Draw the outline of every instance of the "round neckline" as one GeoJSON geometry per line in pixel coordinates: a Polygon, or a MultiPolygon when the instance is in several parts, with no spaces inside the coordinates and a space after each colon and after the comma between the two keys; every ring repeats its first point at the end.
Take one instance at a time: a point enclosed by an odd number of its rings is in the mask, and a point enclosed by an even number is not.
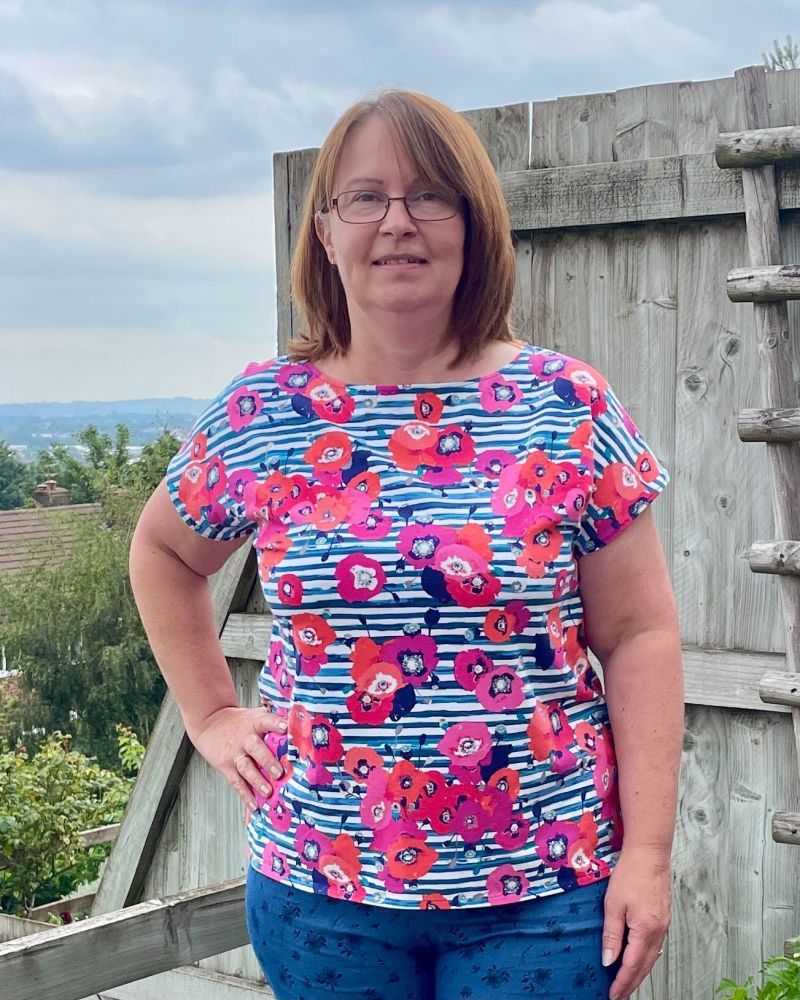
{"type": "Polygon", "coordinates": [[[446,388],[451,389],[467,386],[475,386],[484,380],[499,376],[504,377],[519,365],[520,361],[528,354],[532,347],[529,342],[525,342],[523,346],[515,356],[501,368],[489,373],[456,381],[430,381],[411,383],[379,383],[375,384],[343,382],[323,372],[310,360],[305,361],[305,365],[312,370],[316,376],[328,382],[342,387],[349,391],[365,391],[374,392],[391,388],[418,391],[426,389],[446,388]]]}

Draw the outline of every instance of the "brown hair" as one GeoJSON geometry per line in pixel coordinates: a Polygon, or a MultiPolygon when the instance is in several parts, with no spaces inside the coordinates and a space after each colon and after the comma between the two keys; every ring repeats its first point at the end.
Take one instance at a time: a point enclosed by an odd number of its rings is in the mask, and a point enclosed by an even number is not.
{"type": "Polygon", "coordinates": [[[350,343],[350,323],[344,287],[315,232],[314,212],[328,213],[333,191],[334,177],[344,143],[353,130],[369,116],[379,116],[391,132],[395,143],[426,183],[446,184],[464,198],[466,222],[463,271],[454,296],[451,327],[461,346],[452,366],[477,358],[486,344],[494,340],[522,344],[514,336],[509,315],[516,273],[509,214],[497,175],[484,147],[472,126],[458,113],[432,97],[405,89],[390,89],[354,104],[340,116],[324,141],[315,162],[291,265],[291,297],[305,318],[307,328],[288,342],[288,353],[296,360],[316,361],[330,353],[345,353],[350,343]]]}

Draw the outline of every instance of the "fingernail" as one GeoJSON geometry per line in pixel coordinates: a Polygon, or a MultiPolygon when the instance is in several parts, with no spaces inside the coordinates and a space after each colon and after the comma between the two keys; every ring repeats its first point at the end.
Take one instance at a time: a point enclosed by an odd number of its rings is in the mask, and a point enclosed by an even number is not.
{"type": "Polygon", "coordinates": [[[250,801],[248,804],[250,809],[254,809],[253,810],[257,809],[257,803],[254,801],[250,801]]]}
{"type": "Polygon", "coordinates": [[[282,773],[282,769],[279,765],[275,764],[276,765],[272,765],[270,769],[272,774],[276,777],[280,777],[282,773]]]}
{"type": "Polygon", "coordinates": [[[260,787],[261,792],[266,796],[269,796],[271,789],[269,785],[265,784],[261,784],[260,787]]]}
{"type": "Polygon", "coordinates": [[[288,723],[284,720],[281,720],[278,724],[278,728],[282,731],[286,731],[288,727],[288,723]]]}
{"type": "Polygon", "coordinates": [[[613,959],[613,953],[611,949],[604,949],[602,953],[602,964],[604,967],[610,965],[613,959]]]}

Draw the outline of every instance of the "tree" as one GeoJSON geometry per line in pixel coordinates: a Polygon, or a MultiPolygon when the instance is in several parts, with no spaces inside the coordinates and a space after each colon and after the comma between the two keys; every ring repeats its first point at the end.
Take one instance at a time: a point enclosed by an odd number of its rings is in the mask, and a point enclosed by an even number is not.
{"type": "Polygon", "coordinates": [[[0,605],[6,618],[0,625],[0,644],[5,645],[8,663],[20,670],[21,688],[34,696],[27,708],[27,724],[48,733],[58,729],[73,736],[76,748],[96,755],[102,764],[111,767],[116,755],[114,724],[121,722],[133,728],[146,742],[165,692],[165,684],[152,655],[131,592],[128,571],[129,542],[143,500],[129,489],[111,488],[104,499],[100,516],[77,518],[67,510],[53,515],[55,537],[47,540],[48,549],[57,549],[59,558],[39,561],[30,571],[0,580],[0,605]],[[67,549],[66,534],[72,535],[72,547],[67,549]]]}
{"type": "Polygon", "coordinates": [[[69,490],[71,502],[75,504],[99,501],[107,488],[112,485],[129,485],[131,477],[128,449],[130,441],[130,431],[126,424],[117,423],[115,442],[91,423],[75,435],[77,441],[87,449],[85,459],[76,457],[62,443],[54,443],[46,450],[40,451],[35,465],[38,482],[54,477],[60,486],[69,490]]]}
{"type": "Polygon", "coordinates": [[[118,757],[126,774],[121,775],[100,767],[96,761],[72,749],[69,737],[57,732],[47,738],[37,753],[31,754],[22,744],[13,750],[0,745],[0,785],[3,789],[0,817],[0,911],[25,915],[28,909],[69,895],[79,886],[96,878],[103,861],[108,856],[110,844],[84,848],[80,836],[81,831],[121,820],[144,749],[130,730],[117,726],[118,757]]]}
{"type": "Polygon", "coordinates": [[[33,483],[28,466],[17,459],[13,451],[5,441],[0,440],[0,510],[16,509],[24,506],[33,489],[33,483]]]}
{"type": "Polygon", "coordinates": [[[786,35],[786,46],[780,46],[777,39],[773,40],[774,52],[767,55],[767,53],[762,53],[767,72],[772,72],[780,70],[793,69],[800,68],[798,61],[800,57],[800,51],[797,46],[793,43],[790,35],[786,35]]]}

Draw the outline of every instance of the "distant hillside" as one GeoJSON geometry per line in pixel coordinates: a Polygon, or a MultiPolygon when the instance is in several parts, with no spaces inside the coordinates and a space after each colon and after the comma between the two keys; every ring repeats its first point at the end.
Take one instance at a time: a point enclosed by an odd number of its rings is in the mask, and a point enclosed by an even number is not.
{"type": "Polygon", "coordinates": [[[165,426],[180,436],[187,434],[196,419],[210,400],[185,397],[109,401],[42,402],[32,403],[0,404],[0,439],[7,443],[22,461],[33,461],[39,450],[48,448],[53,441],[63,443],[77,454],[81,449],[75,446],[75,434],[91,423],[114,439],[116,423],[125,423],[131,430],[131,453],[136,456],[143,445],[157,438],[165,426]]]}

